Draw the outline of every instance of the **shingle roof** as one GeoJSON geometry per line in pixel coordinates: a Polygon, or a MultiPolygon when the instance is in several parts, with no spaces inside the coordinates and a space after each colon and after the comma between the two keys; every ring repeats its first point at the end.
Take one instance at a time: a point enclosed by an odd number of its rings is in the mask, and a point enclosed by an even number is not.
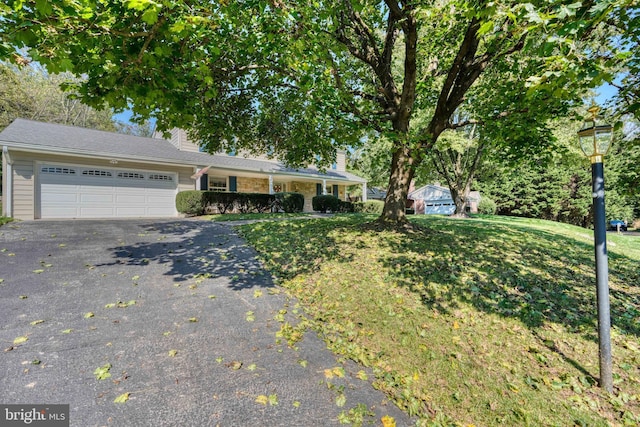
{"type": "Polygon", "coordinates": [[[311,168],[297,169],[290,168],[278,163],[228,156],[219,156],[202,153],[180,151],[168,141],[163,139],[141,137],[78,127],[47,123],[23,119],[16,119],[0,133],[0,144],[17,148],[53,153],[60,153],[110,157],[121,159],[142,160],[155,162],[196,166],[209,166],[231,170],[317,177],[323,179],[329,179],[365,182],[365,180],[350,173],[330,170],[323,173],[311,168]]]}

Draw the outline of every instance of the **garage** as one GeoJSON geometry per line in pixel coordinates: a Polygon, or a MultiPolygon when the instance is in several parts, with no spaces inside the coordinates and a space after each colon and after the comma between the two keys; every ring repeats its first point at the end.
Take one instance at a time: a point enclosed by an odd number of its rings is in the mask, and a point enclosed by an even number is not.
{"type": "Polygon", "coordinates": [[[175,173],[159,171],[135,170],[112,168],[103,168],[92,166],[52,164],[41,164],[37,167],[40,218],[45,219],[68,218],[111,218],[176,216],[175,197],[177,191],[177,177],[175,173]]]}

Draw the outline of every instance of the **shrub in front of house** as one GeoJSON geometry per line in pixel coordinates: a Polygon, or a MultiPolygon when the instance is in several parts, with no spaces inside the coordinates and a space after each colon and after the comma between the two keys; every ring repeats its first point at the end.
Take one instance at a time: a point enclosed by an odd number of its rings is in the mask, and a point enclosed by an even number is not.
{"type": "Polygon", "coordinates": [[[314,211],[318,211],[322,213],[331,212],[338,212],[340,204],[340,200],[336,197],[332,195],[321,195],[313,197],[312,202],[312,207],[314,211]]]}
{"type": "Polygon", "coordinates": [[[374,214],[381,215],[383,211],[384,202],[379,200],[372,200],[364,202],[354,202],[354,211],[358,213],[374,214]]]}
{"type": "Polygon", "coordinates": [[[493,200],[486,196],[482,196],[479,202],[478,207],[478,213],[482,214],[491,215],[495,214],[497,210],[497,206],[495,202],[493,200]]]}
{"type": "Polygon", "coordinates": [[[185,215],[194,216],[201,215],[205,212],[208,202],[205,192],[194,190],[186,191],[179,192],[176,196],[176,207],[177,211],[185,215]]]}
{"type": "Polygon", "coordinates": [[[221,214],[229,213],[233,212],[236,208],[238,196],[239,193],[213,192],[215,191],[205,191],[207,203],[207,206],[209,209],[221,214]]]}
{"type": "Polygon", "coordinates": [[[246,194],[246,200],[249,209],[248,212],[266,213],[270,211],[274,205],[275,201],[275,195],[269,194],[255,193],[246,194]]]}
{"type": "Polygon", "coordinates": [[[304,197],[301,193],[291,192],[282,192],[275,194],[275,209],[278,211],[282,211],[286,213],[298,213],[303,211],[304,207],[304,197]]]}
{"type": "Polygon", "coordinates": [[[343,213],[353,213],[355,212],[355,208],[353,203],[348,201],[339,201],[339,203],[338,212],[343,213]]]}

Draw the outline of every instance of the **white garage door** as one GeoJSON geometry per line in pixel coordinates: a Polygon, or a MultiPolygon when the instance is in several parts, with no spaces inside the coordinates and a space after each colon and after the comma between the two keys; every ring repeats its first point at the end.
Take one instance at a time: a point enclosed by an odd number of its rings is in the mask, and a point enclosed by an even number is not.
{"type": "Polygon", "coordinates": [[[71,165],[41,165],[39,169],[40,208],[41,218],[95,218],[176,216],[175,199],[177,185],[177,177],[175,173],[105,168],[71,165]]]}
{"type": "Polygon", "coordinates": [[[450,202],[447,201],[443,202],[429,202],[425,203],[425,214],[441,214],[450,215],[455,212],[455,205],[452,201],[450,202]]]}

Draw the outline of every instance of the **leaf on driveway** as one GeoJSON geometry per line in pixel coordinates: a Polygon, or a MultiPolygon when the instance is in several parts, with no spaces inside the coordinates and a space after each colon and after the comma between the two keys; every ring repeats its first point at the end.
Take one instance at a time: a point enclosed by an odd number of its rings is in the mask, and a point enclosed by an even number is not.
{"type": "Polygon", "coordinates": [[[267,405],[268,401],[268,397],[265,395],[260,395],[256,398],[255,402],[265,405],[267,405]]]}
{"type": "Polygon", "coordinates": [[[396,427],[396,423],[394,418],[390,416],[386,415],[381,418],[381,419],[383,427],[396,427]]]}
{"type": "Polygon", "coordinates": [[[13,342],[14,345],[18,345],[24,343],[28,341],[28,337],[26,336],[21,336],[14,339],[13,342]]]}
{"type": "Polygon", "coordinates": [[[262,296],[263,294],[262,290],[256,289],[253,294],[254,298],[258,298],[262,296]]]}
{"type": "Polygon", "coordinates": [[[255,321],[255,315],[253,311],[249,311],[247,312],[246,313],[246,321],[251,322],[255,321]]]}
{"type": "Polygon", "coordinates": [[[97,380],[103,380],[111,377],[110,370],[112,366],[109,362],[101,367],[97,368],[94,370],[94,374],[97,380]]]}
{"type": "Polygon", "coordinates": [[[127,393],[124,393],[114,399],[114,403],[124,403],[129,400],[130,392],[125,392],[127,393]]]}
{"type": "Polygon", "coordinates": [[[44,272],[44,270],[42,269],[37,269],[32,271],[34,272],[32,273],[40,274],[44,272]]]}
{"type": "Polygon", "coordinates": [[[173,349],[168,352],[169,357],[175,357],[177,355],[178,351],[174,349],[173,349]]]}
{"type": "Polygon", "coordinates": [[[44,320],[36,320],[29,323],[33,326],[43,323],[44,323],[44,320]]]}
{"type": "Polygon", "coordinates": [[[85,319],[94,317],[96,315],[92,312],[87,312],[84,316],[85,319]]]}

